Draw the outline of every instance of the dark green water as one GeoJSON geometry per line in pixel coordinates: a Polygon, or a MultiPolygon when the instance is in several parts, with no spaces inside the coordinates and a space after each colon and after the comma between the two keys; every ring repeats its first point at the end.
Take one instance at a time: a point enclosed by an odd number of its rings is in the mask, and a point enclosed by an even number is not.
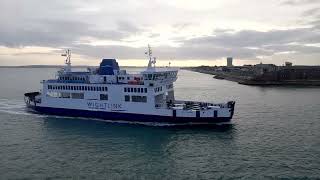
{"type": "Polygon", "coordinates": [[[256,87],[240,85],[233,82],[213,79],[211,76],[182,70],[179,73],[179,78],[175,86],[177,99],[183,99],[224,102],[228,100],[236,100],[236,112],[231,126],[200,128],[152,127],[139,125],[97,122],[81,119],[36,115],[25,112],[22,94],[27,91],[37,90],[40,86],[39,81],[53,76],[56,69],[27,69],[0,69],[0,179],[235,179],[239,178],[248,179],[320,179],[320,88],[282,87],[256,87]]]}

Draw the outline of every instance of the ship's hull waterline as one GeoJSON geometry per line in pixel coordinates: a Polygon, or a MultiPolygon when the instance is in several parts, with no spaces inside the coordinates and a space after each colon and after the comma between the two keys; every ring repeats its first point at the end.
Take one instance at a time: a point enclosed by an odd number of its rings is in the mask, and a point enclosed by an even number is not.
{"type": "Polygon", "coordinates": [[[124,122],[141,123],[158,123],[162,124],[183,125],[189,124],[194,125],[212,124],[227,123],[231,121],[232,117],[210,117],[206,118],[188,117],[175,117],[154,115],[129,113],[117,112],[93,111],[85,110],[70,109],[60,108],[44,107],[34,106],[29,106],[33,113],[61,116],[70,117],[80,117],[90,119],[88,120],[106,121],[111,122],[109,121],[117,122],[117,121],[121,122],[126,121],[124,122]]]}

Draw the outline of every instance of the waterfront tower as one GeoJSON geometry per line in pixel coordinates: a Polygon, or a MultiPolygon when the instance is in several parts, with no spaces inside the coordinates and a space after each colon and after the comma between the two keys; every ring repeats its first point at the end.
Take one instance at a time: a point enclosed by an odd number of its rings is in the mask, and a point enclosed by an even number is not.
{"type": "Polygon", "coordinates": [[[227,67],[232,67],[233,65],[233,58],[231,57],[227,57],[227,67]]]}

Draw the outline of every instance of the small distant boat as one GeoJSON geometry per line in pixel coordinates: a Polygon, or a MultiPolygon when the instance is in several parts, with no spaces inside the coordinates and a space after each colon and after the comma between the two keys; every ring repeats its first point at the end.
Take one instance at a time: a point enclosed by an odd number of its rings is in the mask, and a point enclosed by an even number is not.
{"type": "Polygon", "coordinates": [[[28,107],[39,113],[55,115],[78,117],[84,117],[112,121],[124,121],[141,123],[148,122],[154,123],[179,124],[211,124],[228,122],[232,119],[234,112],[235,102],[231,101],[224,103],[201,102],[176,100],[174,94],[174,83],[177,79],[178,69],[170,67],[164,68],[155,68],[156,59],[152,55],[152,51],[150,45],[147,53],[149,60],[148,67],[143,71],[137,74],[130,74],[120,69],[116,59],[103,59],[98,68],[92,68],[82,72],[76,72],[72,71],[71,62],[71,53],[69,50],[63,55],[67,57],[65,67],[58,71],[56,78],[42,81],[42,90],[39,92],[33,92],[25,93],[25,102],[28,107]]]}

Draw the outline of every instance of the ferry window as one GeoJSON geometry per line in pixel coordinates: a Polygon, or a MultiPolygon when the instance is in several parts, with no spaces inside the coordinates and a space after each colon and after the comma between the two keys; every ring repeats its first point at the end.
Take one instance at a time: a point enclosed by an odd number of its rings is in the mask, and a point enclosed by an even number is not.
{"type": "Polygon", "coordinates": [[[130,77],[127,77],[127,80],[130,80],[130,77]]]}
{"type": "Polygon", "coordinates": [[[84,99],[84,94],[82,93],[71,93],[71,98],[74,99],[84,99]]]}
{"type": "Polygon", "coordinates": [[[144,92],[147,93],[147,88],[144,88],[144,92]]]}
{"type": "Polygon", "coordinates": [[[134,92],[136,93],[137,92],[137,88],[134,88],[134,92]]]}
{"type": "Polygon", "coordinates": [[[145,96],[132,96],[132,102],[147,102],[147,97],[145,96]]]}
{"type": "Polygon", "coordinates": [[[128,102],[130,101],[130,96],[129,95],[125,95],[125,101],[128,102]]]}
{"type": "Polygon", "coordinates": [[[135,88],[131,88],[131,92],[135,92],[132,90],[135,88]]]}
{"type": "Polygon", "coordinates": [[[108,100],[108,95],[106,94],[100,94],[100,100],[108,100]]]}
{"type": "Polygon", "coordinates": [[[137,92],[140,93],[140,88],[137,88],[137,92]]]}
{"type": "Polygon", "coordinates": [[[101,87],[98,87],[98,90],[101,91],[101,87]]]}
{"type": "Polygon", "coordinates": [[[124,92],[127,92],[127,88],[124,88],[124,92]]]}
{"type": "Polygon", "coordinates": [[[108,87],[105,87],[105,91],[108,91],[108,87]]]}
{"type": "Polygon", "coordinates": [[[75,87],[71,86],[71,90],[74,90],[74,88],[75,87]]]}
{"type": "Polygon", "coordinates": [[[127,92],[131,92],[130,88],[126,89],[129,91],[127,92]]]}
{"type": "Polygon", "coordinates": [[[106,77],[104,77],[104,82],[106,82],[106,77]]]}
{"type": "Polygon", "coordinates": [[[82,86],[82,92],[84,90],[84,86],[82,86]]]}

